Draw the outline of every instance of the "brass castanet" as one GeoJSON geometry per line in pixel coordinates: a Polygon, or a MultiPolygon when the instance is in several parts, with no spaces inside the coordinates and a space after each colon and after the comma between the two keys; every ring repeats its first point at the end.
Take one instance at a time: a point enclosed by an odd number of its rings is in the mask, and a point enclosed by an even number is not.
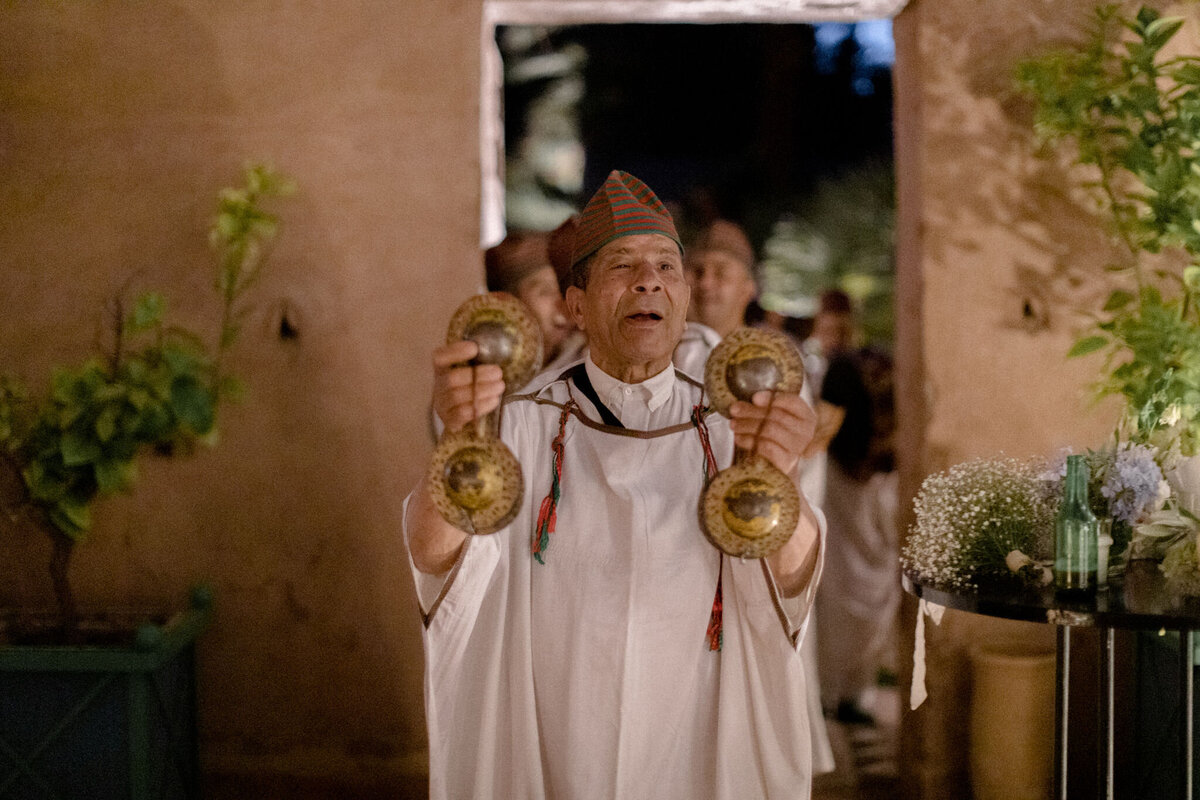
{"type": "MultiPolygon", "coordinates": [[[[772,554],[789,540],[799,521],[801,505],[799,493],[790,477],[757,453],[737,448],[732,465],[715,476],[702,493],[699,505],[700,524],[705,536],[719,549],[733,557],[762,558],[772,554]]],[[[706,362],[705,387],[713,410],[727,416],[734,401],[748,401],[759,391],[800,392],[804,378],[803,362],[797,348],[786,335],[765,329],[741,328],[728,335],[713,351],[706,362]]]]}
{"type": "MultiPolygon", "coordinates": [[[[450,524],[470,534],[492,533],[506,526],[516,515],[524,489],[523,477],[519,462],[499,438],[500,408],[479,418],[461,430],[444,434],[434,451],[428,475],[431,496],[438,511],[450,524]]],[[[472,297],[455,311],[448,328],[447,343],[470,339],[478,344],[480,350],[471,364],[496,364],[502,368],[506,394],[520,388],[529,381],[542,365],[542,340],[538,323],[523,302],[511,295],[496,292],[472,297]]]]}

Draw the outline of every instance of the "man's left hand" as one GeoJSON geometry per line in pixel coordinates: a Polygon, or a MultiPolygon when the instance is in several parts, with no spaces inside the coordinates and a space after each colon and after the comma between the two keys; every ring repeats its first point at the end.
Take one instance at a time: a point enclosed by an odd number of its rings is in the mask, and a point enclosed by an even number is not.
{"type": "Polygon", "coordinates": [[[731,424],[736,447],[757,452],[786,474],[791,474],[803,452],[813,438],[817,423],[817,415],[809,404],[798,394],[764,391],[759,391],[752,398],[752,403],[741,401],[733,403],[730,408],[731,424]]]}

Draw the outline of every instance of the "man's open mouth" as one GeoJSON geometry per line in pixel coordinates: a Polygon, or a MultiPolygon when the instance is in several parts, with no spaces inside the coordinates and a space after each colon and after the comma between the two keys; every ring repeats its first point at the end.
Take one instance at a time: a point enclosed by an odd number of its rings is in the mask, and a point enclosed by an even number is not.
{"type": "Polygon", "coordinates": [[[633,321],[641,322],[648,321],[658,321],[662,319],[661,315],[655,312],[642,312],[629,315],[627,318],[633,321]]]}

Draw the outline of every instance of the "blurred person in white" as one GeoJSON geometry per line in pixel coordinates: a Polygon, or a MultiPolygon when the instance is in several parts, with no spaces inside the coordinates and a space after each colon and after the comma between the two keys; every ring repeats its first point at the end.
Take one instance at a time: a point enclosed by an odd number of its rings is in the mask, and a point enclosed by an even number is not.
{"type": "MultiPolygon", "coordinates": [[[[730,220],[717,219],[699,230],[685,250],[685,268],[692,291],[691,320],[707,326],[722,338],[746,324],[747,309],[758,296],[757,261],[752,243],[743,228],[730,220]]],[[[810,629],[800,649],[808,676],[808,704],[813,750],[813,772],[818,775],[830,772],[836,767],[822,711],[815,629],[810,629]]],[[[810,501],[819,506],[824,493],[825,454],[819,446],[811,444],[801,460],[800,486],[810,501]]],[[[806,379],[801,395],[810,405],[815,405],[810,380],[806,379]]],[[[821,434],[819,424],[814,439],[821,434]]]]}
{"type": "Polygon", "coordinates": [[[844,418],[828,446],[826,490],[822,507],[828,518],[830,549],[826,561],[826,578],[819,593],[816,607],[823,704],[841,722],[872,725],[874,716],[864,707],[866,694],[874,688],[880,675],[894,672],[894,625],[900,597],[898,574],[899,541],[896,529],[897,483],[893,454],[894,411],[891,356],[879,349],[859,345],[853,303],[843,291],[831,290],[823,293],[808,350],[817,351],[824,362],[820,400],[839,409],[844,418]]]}

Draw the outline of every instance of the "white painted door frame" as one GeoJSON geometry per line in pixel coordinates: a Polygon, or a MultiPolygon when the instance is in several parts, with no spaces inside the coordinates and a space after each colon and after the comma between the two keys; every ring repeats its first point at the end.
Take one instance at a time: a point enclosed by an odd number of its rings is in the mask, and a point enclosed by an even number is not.
{"type": "Polygon", "coordinates": [[[481,205],[480,231],[481,247],[491,246],[503,238],[505,198],[504,175],[504,128],[500,114],[503,91],[503,62],[495,37],[496,27],[504,25],[564,25],[616,23],[789,23],[842,22],[891,18],[903,8],[908,0],[484,0],[481,30],[480,133],[481,205]]]}

